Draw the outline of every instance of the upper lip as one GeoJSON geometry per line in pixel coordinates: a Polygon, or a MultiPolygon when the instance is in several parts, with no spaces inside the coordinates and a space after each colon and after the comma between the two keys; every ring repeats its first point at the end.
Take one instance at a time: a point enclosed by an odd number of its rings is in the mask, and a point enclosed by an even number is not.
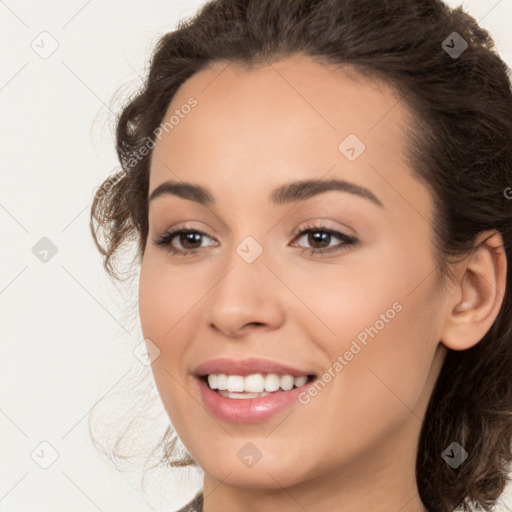
{"type": "Polygon", "coordinates": [[[209,374],[221,374],[245,376],[258,373],[266,374],[273,373],[280,375],[290,375],[297,377],[308,375],[314,375],[314,373],[308,370],[304,370],[273,361],[264,359],[252,358],[248,358],[240,360],[225,358],[216,358],[204,362],[198,365],[194,370],[194,374],[199,377],[203,377],[209,374]]]}

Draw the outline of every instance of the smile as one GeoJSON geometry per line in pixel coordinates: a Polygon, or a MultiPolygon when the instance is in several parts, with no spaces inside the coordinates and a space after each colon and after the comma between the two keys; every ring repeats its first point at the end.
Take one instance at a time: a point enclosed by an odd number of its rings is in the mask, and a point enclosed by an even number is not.
{"type": "Polygon", "coordinates": [[[288,374],[280,375],[273,373],[265,375],[260,373],[256,373],[245,376],[237,375],[215,374],[209,374],[206,379],[211,390],[215,390],[224,397],[235,399],[242,399],[255,398],[267,395],[278,390],[287,391],[303,386],[309,380],[307,375],[296,377],[288,374]]]}

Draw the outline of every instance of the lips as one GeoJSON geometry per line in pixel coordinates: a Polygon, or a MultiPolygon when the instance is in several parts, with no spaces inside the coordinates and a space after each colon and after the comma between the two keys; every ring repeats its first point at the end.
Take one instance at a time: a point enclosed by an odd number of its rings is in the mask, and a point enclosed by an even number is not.
{"type": "MultiPolygon", "coordinates": [[[[310,370],[302,369],[273,361],[254,358],[235,360],[223,358],[206,361],[197,366],[194,372],[203,404],[207,410],[221,420],[232,423],[255,423],[264,421],[293,406],[300,407],[297,403],[299,394],[316,379],[316,375],[310,370]],[[268,391],[268,385],[263,392],[247,392],[247,385],[245,392],[223,391],[207,383],[216,382],[219,377],[242,381],[249,379],[266,377],[272,380],[281,378],[281,383],[288,380],[295,381],[297,388],[289,385],[282,389],[277,386],[272,387],[275,391],[268,391]]],[[[221,388],[225,387],[219,384],[221,388]]]]}
{"type": "Polygon", "coordinates": [[[245,376],[253,374],[269,374],[273,373],[279,375],[291,375],[294,377],[308,376],[312,375],[316,377],[315,373],[310,369],[302,369],[269,360],[253,358],[238,360],[223,358],[217,358],[205,362],[198,365],[193,372],[197,377],[203,377],[209,374],[220,374],[245,376]]]}

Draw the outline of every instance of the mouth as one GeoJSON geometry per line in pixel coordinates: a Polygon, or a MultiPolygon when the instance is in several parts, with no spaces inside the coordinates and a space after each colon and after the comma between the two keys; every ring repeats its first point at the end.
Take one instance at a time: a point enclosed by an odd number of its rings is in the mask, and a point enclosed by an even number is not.
{"type": "Polygon", "coordinates": [[[318,378],[316,374],[310,371],[293,367],[272,361],[253,358],[242,360],[220,359],[211,360],[201,364],[194,371],[202,402],[206,409],[217,418],[230,423],[255,423],[262,422],[292,407],[300,407],[299,399],[301,394],[318,378]]]}
{"type": "Polygon", "coordinates": [[[280,414],[293,407],[298,408],[303,407],[299,397],[317,378],[313,375],[305,375],[291,378],[290,374],[250,374],[245,376],[224,374],[208,374],[195,379],[199,386],[199,392],[204,407],[213,415],[225,422],[231,423],[258,424],[280,414]],[[262,391],[249,391],[253,389],[263,389],[262,391]]]}
{"type": "Polygon", "coordinates": [[[244,376],[242,375],[232,375],[220,373],[211,373],[200,377],[207,386],[213,391],[224,397],[232,399],[253,399],[267,396],[273,393],[290,391],[304,386],[316,379],[316,375],[310,374],[296,377],[290,374],[264,373],[255,373],[244,376]]]}

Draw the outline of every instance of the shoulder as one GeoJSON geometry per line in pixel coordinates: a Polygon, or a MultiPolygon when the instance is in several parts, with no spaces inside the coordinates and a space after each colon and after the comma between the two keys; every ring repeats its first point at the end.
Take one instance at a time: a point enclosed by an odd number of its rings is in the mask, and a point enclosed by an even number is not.
{"type": "Polygon", "coordinates": [[[201,490],[190,502],[176,512],[203,512],[203,494],[201,490]]]}

